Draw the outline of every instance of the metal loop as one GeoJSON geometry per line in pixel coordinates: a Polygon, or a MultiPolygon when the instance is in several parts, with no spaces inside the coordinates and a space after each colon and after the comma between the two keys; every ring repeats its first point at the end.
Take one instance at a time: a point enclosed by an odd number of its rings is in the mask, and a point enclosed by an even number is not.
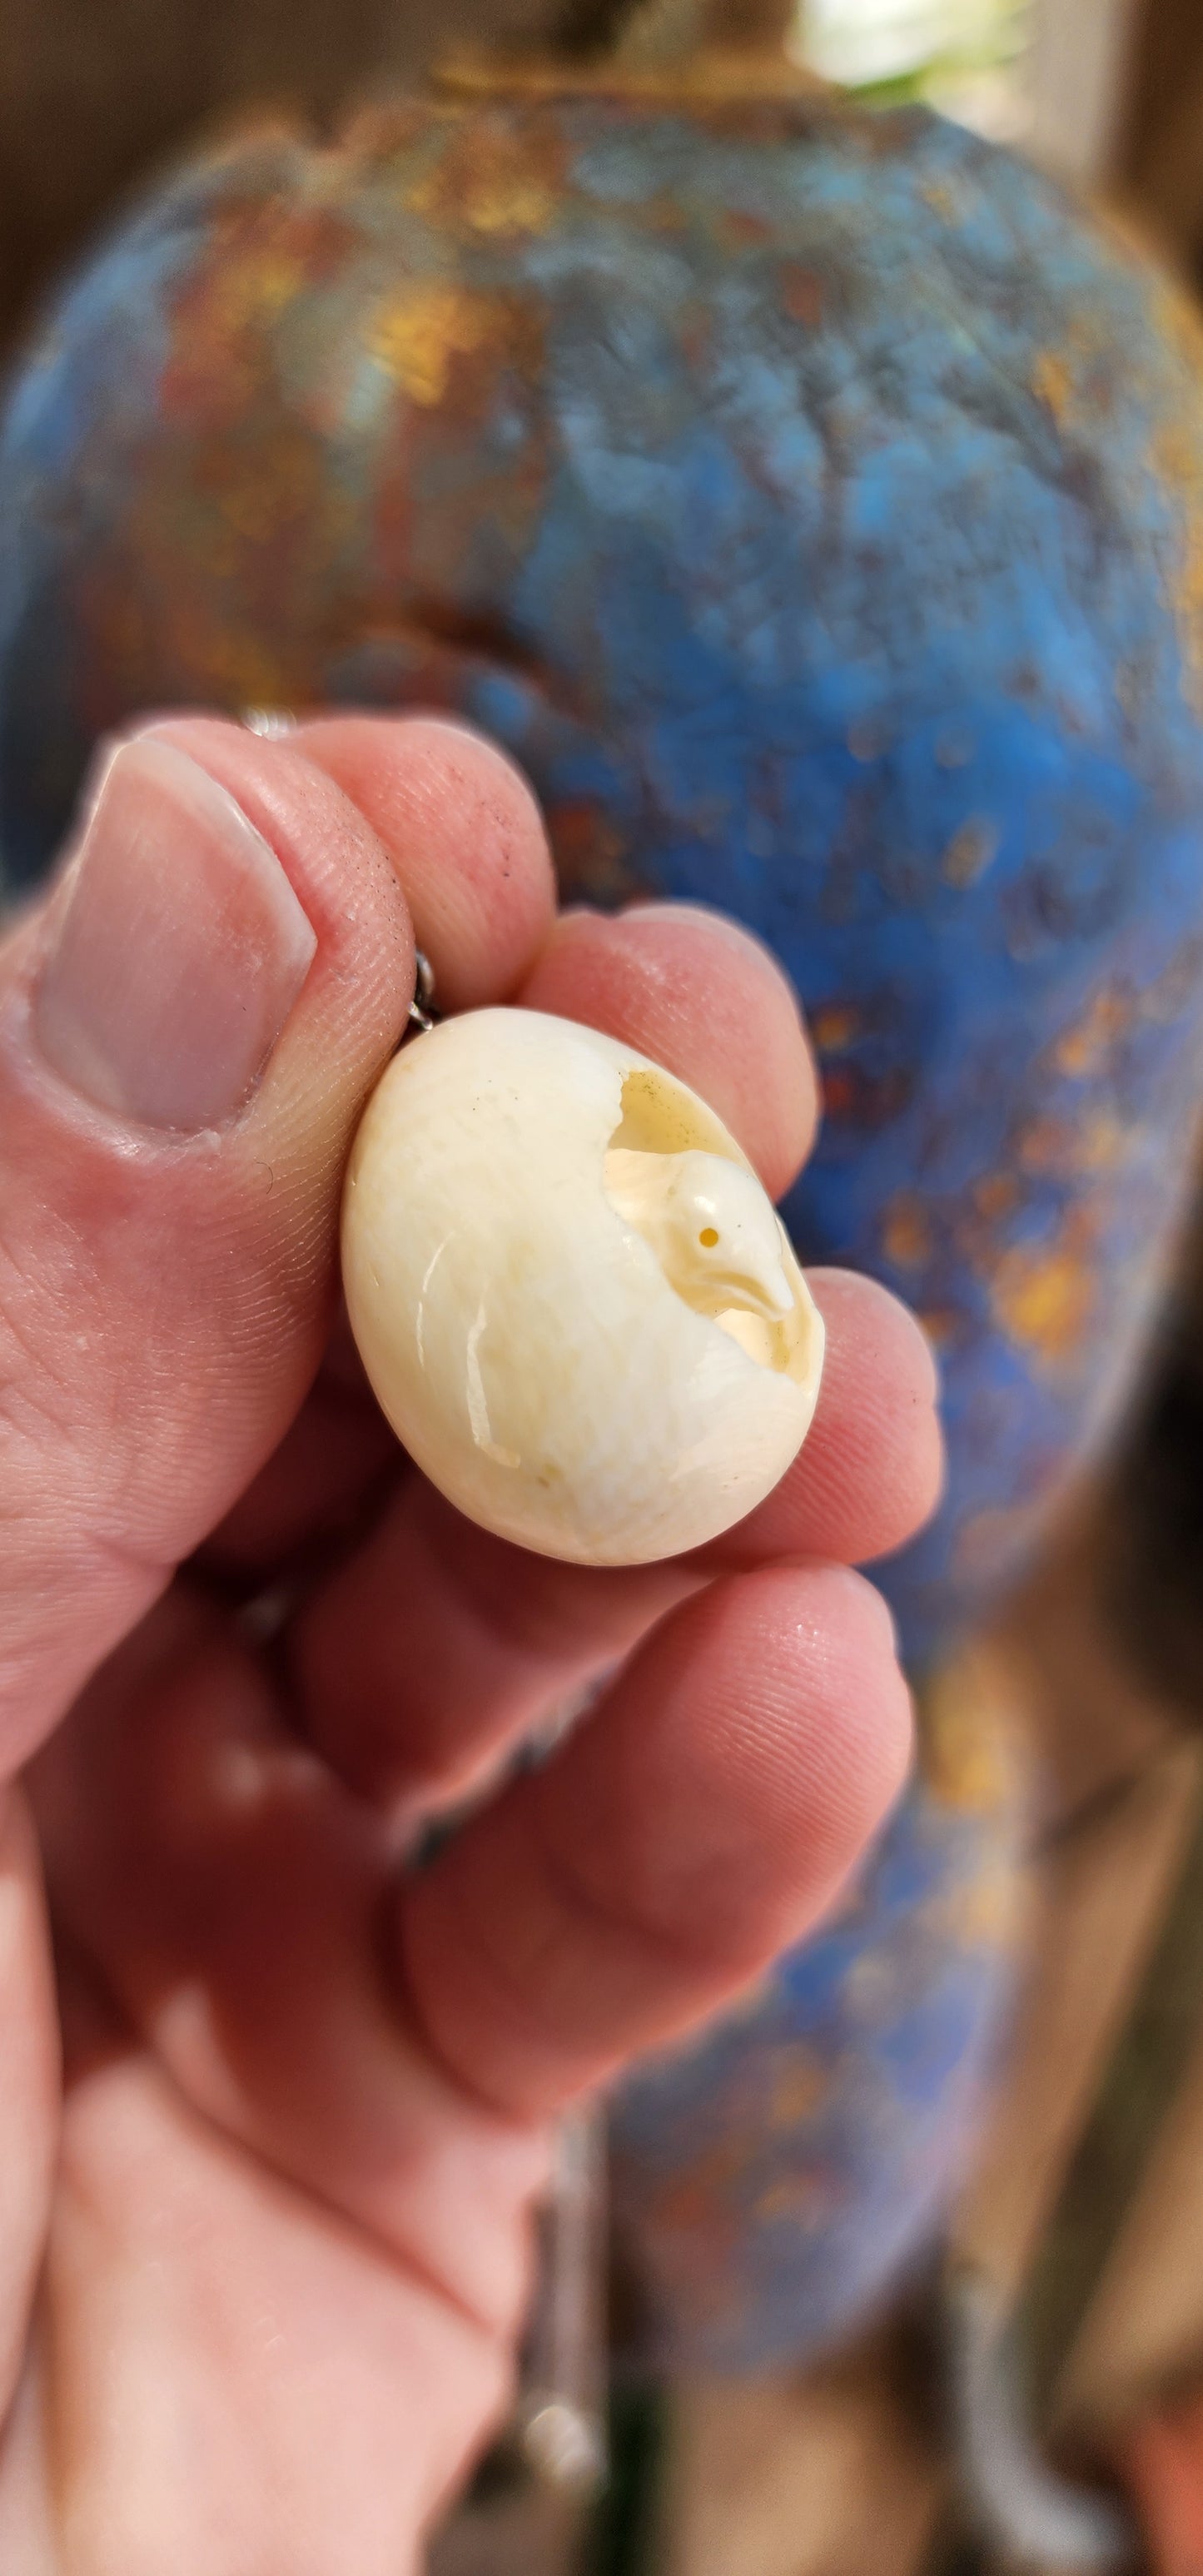
{"type": "Polygon", "coordinates": [[[409,1007],[408,1025],[401,1042],[414,1032],[429,1033],[437,1023],[439,1015],[435,1001],[435,979],[431,963],[423,951],[415,950],[416,990],[409,1007]]]}

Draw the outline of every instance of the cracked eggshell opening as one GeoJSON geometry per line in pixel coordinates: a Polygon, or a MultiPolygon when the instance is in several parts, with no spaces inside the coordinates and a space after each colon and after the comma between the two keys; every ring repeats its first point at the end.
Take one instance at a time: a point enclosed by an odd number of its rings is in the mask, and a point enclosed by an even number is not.
{"type": "Polygon", "coordinates": [[[714,1292],[724,1213],[723,1169],[747,1176],[752,1169],[720,1120],[689,1088],[622,1043],[576,1024],[517,1010],[489,1009],[450,1020],[405,1048],[388,1066],[362,1118],[349,1165],[343,1211],[343,1274],[351,1325],[379,1404],[420,1469],[470,1518],[528,1549],[575,1562],[609,1564],[646,1562],[701,1546],[746,1515],[777,1484],[802,1444],[814,1412],[822,1366],[823,1325],[787,1238],[764,1193],[761,1232],[742,1177],[736,1186],[740,1278],[757,1265],[769,1283],[770,1325],[714,1292]],[[669,1219],[643,1217],[658,1177],[631,1196],[632,1154],[665,1157],[666,1186],[676,1184],[669,1219]],[[683,1209],[692,1225],[700,1208],[697,1307],[683,1209]],[[671,1284],[662,1255],[667,1221],[678,1227],[671,1284]],[[793,1305],[779,1314],[782,1271],[793,1305]],[[713,1158],[681,1167],[681,1155],[713,1158]]]}

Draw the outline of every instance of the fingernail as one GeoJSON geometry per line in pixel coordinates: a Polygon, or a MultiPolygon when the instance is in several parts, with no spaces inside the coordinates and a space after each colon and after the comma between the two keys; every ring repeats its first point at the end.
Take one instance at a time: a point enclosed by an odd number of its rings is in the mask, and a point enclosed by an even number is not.
{"type": "Polygon", "coordinates": [[[142,736],[120,745],[110,761],[84,832],[34,1011],[41,1049],[57,1073],[95,1104],[140,1125],[191,1132],[223,1123],[243,1105],[264,1069],[305,980],[316,949],[316,935],[274,852],[225,788],[175,746],[142,736]]]}

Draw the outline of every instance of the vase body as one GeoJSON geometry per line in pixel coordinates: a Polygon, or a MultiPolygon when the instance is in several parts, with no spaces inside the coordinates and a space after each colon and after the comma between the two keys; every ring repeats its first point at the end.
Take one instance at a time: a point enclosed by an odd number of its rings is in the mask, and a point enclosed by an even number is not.
{"type": "Polygon", "coordinates": [[[825,1079],[820,1149],[787,1210],[806,1255],[865,1266],[917,1304],[941,1351],[952,1470],[943,1516],[886,1576],[913,1660],[926,1663],[964,1606],[1007,1569],[1047,1496],[1108,1422],[1144,1339],[1179,1204],[1197,1083],[1203,854],[1203,414],[1190,326],[1161,281],[1021,162],[916,109],[876,116],[799,103],[666,107],[583,97],[400,109],[373,141],[335,153],[264,142],[186,176],[131,222],[66,295],[14,391],[0,471],[0,845],[18,882],[45,863],[96,737],[146,706],[436,702],[463,710],[514,749],[544,796],[566,894],[607,902],[644,892],[708,899],[749,921],[781,954],[807,1002],[825,1079]]]}
{"type": "MultiPolygon", "coordinates": [[[[49,864],[97,739],[149,707],[437,706],[467,716],[514,752],[542,796],[565,896],[609,905],[644,894],[709,901],[747,921],[781,956],[805,1000],[824,1078],[819,1149],[785,1211],[804,1256],[866,1268],[916,1305],[940,1351],[950,1463],[946,1503],[927,1534],[883,1571],[913,1671],[925,1674],[1035,1541],[1052,1500],[1107,1434],[1144,1350],[1187,1188],[1203,1019],[1203,415],[1193,322],[1149,265],[1020,161],[914,108],[874,115],[810,101],[643,100],[601,93],[402,106],[338,149],[253,140],[183,175],[128,221],[67,289],[14,384],[0,456],[0,864],[17,894],[49,864]]],[[[1004,1980],[1000,1946],[978,1942],[967,1885],[993,1886],[1012,1830],[1005,1797],[952,1831],[945,1800],[922,1781],[886,1839],[858,1917],[783,1967],[772,1995],[695,2059],[651,2072],[622,2117],[624,2190],[664,2213],[668,2168],[705,2197],[682,2143],[703,2092],[711,2104],[712,2312],[735,2316],[739,2242],[750,2248],[733,2351],[784,2348],[753,2201],[792,2230],[798,2348],[851,2311],[925,2225],[1004,1980]],[[810,2136],[852,2213],[811,2262],[798,2192],[810,2136]],[[779,2099],[801,2105],[816,2057],[839,2073],[776,2132],[777,2203],[758,2111],[786,2040],[802,2054],[779,2099]],[[871,2032],[857,2012],[876,1975],[882,2016],[871,2032]],[[891,1970],[904,1950],[929,2002],[891,1970]]]]}
{"type": "Polygon", "coordinates": [[[715,2024],[702,2040],[647,2064],[620,2091],[612,2111],[614,2213],[637,2358],[730,2375],[810,2360],[847,2336],[900,2272],[934,2239],[979,2124],[1007,2012],[1022,1913],[1017,1756],[996,1691],[968,1656],[923,1695],[918,1775],[858,1882],[828,1924],[781,1962],[741,2012],[715,2024]]]}

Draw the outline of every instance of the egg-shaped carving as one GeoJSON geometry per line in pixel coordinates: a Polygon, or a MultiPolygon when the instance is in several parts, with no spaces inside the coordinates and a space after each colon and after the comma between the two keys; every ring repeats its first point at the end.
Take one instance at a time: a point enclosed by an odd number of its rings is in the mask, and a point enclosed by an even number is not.
{"type": "Polygon", "coordinates": [[[349,1166],[343,1219],[343,1273],[352,1328],[380,1404],[418,1466],[470,1518],[539,1553],[590,1564],[636,1563],[674,1555],[709,1542],[759,1503],[789,1467],[812,1421],[822,1365],[823,1325],[780,1219],[729,1130],[691,1089],[635,1051],[590,1029],[536,1013],[492,1008],[446,1022],[404,1049],[388,1067],[365,1112],[349,1166]]]}

